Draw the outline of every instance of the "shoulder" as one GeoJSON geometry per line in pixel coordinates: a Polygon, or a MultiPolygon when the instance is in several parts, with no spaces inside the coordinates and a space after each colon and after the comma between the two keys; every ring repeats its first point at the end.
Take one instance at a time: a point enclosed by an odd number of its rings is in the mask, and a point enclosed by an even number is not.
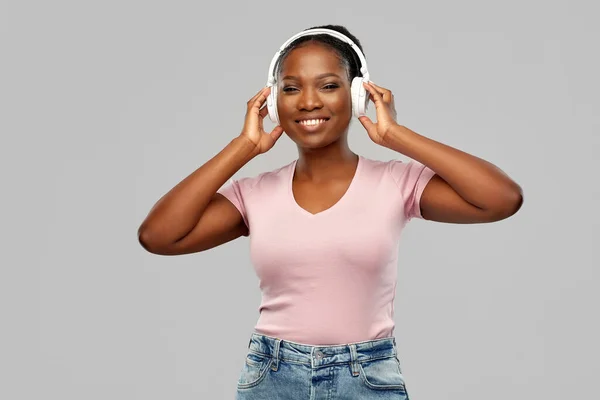
{"type": "Polygon", "coordinates": [[[269,189],[275,186],[278,186],[285,182],[291,172],[291,168],[293,168],[295,161],[292,162],[272,170],[263,172],[252,176],[241,177],[236,179],[230,179],[229,184],[237,187],[240,191],[246,195],[259,190],[269,189]]]}
{"type": "Polygon", "coordinates": [[[405,161],[398,159],[382,160],[378,160],[362,156],[361,157],[361,161],[363,165],[362,169],[365,173],[373,175],[379,175],[383,177],[392,177],[396,178],[404,172],[408,168],[410,168],[410,161],[405,161]]]}
{"type": "Polygon", "coordinates": [[[401,187],[410,186],[419,183],[426,183],[435,173],[423,164],[411,159],[404,160],[396,158],[388,160],[378,160],[362,157],[363,161],[365,174],[373,178],[378,177],[382,179],[387,179],[391,180],[397,185],[401,187]]]}

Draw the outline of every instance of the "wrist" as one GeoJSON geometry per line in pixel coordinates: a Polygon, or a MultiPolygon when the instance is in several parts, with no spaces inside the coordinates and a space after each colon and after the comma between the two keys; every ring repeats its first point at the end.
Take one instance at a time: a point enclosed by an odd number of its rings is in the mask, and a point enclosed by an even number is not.
{"type": "Polygon", "coordinates": [[[232,140],[229,145],[233,148],[235,153],[239,155],[246,163],[251,160],[259,154],[258,147],[253,143],[247,137],[240,135],[232,140]]]}
{"type": "Polygon", "coordinates": [[[409,135],[411,131],[407,128],[401,125],[396,124],[387,132],[382,141],[383,146],[392,150],[399,151],[403,144],[404,139],[409,135]]]}

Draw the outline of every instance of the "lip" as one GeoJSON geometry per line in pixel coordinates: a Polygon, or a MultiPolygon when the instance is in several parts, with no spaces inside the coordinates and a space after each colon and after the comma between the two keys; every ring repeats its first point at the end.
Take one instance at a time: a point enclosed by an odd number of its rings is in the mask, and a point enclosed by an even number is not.
{"type": "Polygon", "coordinates": [[[329,119],[328,117],[316,117],[314,118],[304,118],[296,121],[297,125],[299,125],[301,129],[302,129],[307,132],[315,132],[323,128],[328,123],[329,119]],[[310,120],[308,119],[322,119],[326,120],[316,125],[310,125],[312,126],[305,125],[300,123],[300,121],[306,120],[310,120]]]}
{"type": "Polygon", "coordinates": [[[324,119],[328,120],[331,118],[326,116],[320,115],[316,115],[314,116],[308,116],[297,119],[295,122],[299,123],[300,121],[316,119],[324,119]]]}

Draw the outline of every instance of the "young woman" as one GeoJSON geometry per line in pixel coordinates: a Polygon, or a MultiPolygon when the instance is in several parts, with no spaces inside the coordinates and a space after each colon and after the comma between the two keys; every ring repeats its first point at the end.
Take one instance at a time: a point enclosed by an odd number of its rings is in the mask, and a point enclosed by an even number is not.
{"type": "Polygon", "coordinates": [[[416,133],[397,122],[392,91],[369,81],[361,43],[343,27],[329,24],[302,32],[284,44],[271,63],[269,84],[249,100],[243,130],[224,149],[174,187],[158,201],[138,230],[139,241],[150,252],[167,256],[204,251],[242,236],[250,236],[252,262],[260,281],[262,296],[260,317],[251,336],[246,359],[237,384],[237,399],[409,399],[394,339],[393,305],[397,278],[397,244],[404,225],[413,217],[448,223],[480,223],[497,221],[515,214],[522,204],[522,188],[491,163],[416,133]],[[271,149],[284,131],[298,145],[298,159],[276,170],[226,183],[247,162],[271,149]],[[407,156],[411,161],[376,161],[357,154],[348,147],[348,131],[352,118],[356,116],[373,142],[407,156]],[[364,115],[364,105],[370,100],[376,106],[376,123],[364,115]],[[279,124],[270,132],[263,131],[263,120],[268,115],[279,124]]]}

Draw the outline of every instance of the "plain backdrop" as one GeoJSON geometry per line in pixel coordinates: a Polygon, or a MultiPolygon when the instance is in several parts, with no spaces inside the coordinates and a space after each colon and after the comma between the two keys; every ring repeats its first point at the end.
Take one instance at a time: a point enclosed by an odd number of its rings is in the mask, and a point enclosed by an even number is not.
{"type": "MultiPolygon", "coordinates": [[[[412,220],[401,239],[395,320],[399,354],[411,399],[596,399],[600,334],[598,272],[600,106],[598,5],[591,1],[481,1],[295,2],[105,1],[5,1],[0,4],[1,159],[0,398],[7,399],[103,400],[108,399],[232,399],[258,312],[261,292],[248,255],[248,239],[244,237],[204,253],[172,257],[149,254],[137,242],[137,229],[157,199],[214,155],[241,132],[247,100],[265,85],[270,58],[284,41],[302,29],[328,23],[344,25],[362,41],[373,81],[394,91],[399,122],[419,133],[493,162],[524,187],[525,202],[518,214],[504,221],[482,225],[454,225],[412,220]]],[[[272,150],[248,163],[234,177],[252,176],[285,165],[297,157],[297,147],[285,135],[272,150]]],[[[357,120],[350,131],[350,148],[367,157],[383,160],[406,157],[373,144],[357,120]]]]}

